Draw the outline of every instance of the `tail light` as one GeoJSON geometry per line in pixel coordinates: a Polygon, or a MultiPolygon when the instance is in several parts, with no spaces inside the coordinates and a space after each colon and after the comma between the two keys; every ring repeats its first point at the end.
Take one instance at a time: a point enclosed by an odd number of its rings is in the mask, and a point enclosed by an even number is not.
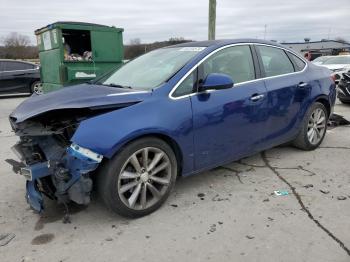
{"type": "Polygon", "coordinates": [[[335,84],[336,79],[336,75],[334,74],[332,74],[330,78],[331,78],[331,79],[335,84]]]}

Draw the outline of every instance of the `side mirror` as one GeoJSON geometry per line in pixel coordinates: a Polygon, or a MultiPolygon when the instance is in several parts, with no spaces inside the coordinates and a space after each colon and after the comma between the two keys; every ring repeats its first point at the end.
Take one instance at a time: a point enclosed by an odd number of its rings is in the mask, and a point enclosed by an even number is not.
{"type": "Polygon", "coordinates": [[[233,81],[230,76],[229,76],[225,74],[215,73],[210,73],[212,74],[208,74],[204,81],[199,87],[199,91],[202,92],[208,90],[218,90],[232,88],[234,84],[233,81]]]}

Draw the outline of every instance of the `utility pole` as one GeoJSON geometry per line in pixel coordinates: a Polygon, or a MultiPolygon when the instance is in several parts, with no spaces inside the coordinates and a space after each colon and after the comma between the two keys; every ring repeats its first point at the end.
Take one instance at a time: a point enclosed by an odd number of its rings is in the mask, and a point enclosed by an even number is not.
{"type": "Polygon", "coordinates": [[[209,0],[209,13],[208,30],[208,39],[211,40],[215,40],[215,36],[216,20],[216,0],[209,0]]]}
{"type": "Polygon", "coordinates": [[[266,40],[267,24],[265,24],[264,27],[264,40],[266,40]]]}

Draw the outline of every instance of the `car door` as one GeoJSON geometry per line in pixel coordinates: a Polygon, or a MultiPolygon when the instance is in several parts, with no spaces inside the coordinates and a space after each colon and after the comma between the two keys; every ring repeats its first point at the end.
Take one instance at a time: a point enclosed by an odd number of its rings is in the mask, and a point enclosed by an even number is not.
{"type": "Polygon", "coordinates": [[[193,115],[195,158],[195,169],[199,170],[215,166],[236,159],[253,152],[259,150],[261,141],[265,128],[265,114],[267,109],[266,90],[263,80],[257,80],[257,70],[254,69],[256,65],[250,45],[237,45],[224,48],[216,52],[206,59],[198,68],[198,83],[203,82],[206,76],[211,73],[220,73],[229,75],[234,80],[234,87],[227,89],[196,93],[191,96],[193,115]]]}
{"type": "Polygon", "coordinates": [[[311,87],[307,81],[307,76],[303,73],[306,63],[291,53],[281,48],[263,45],[255,45],[256,49],[262,65],[261,67],[265,78],[265,84],[268,92],[267,97],[269,108],[268,118],[266,121],[266,134],[264,140],[264,147],[266,148],[289,141],[296,135],[300,121],[300,109],[310,95],[311,87]]]}
{"type": "Polygon", "coordinates": [[[30,64],[14,61],[2,61],[2,72],[0,90],[1,94],[16,93],[29,93],[29,83],[28,83],[31,72],[33,69],[28,67],[32,66],[30,64]]]}
{"type": "Polygon", "coordinates": [[[3,76],[4,66],[4,62],[2,61],[0,61],[0,94],[3,92],[1,91],[3,86],[3,76]]]}

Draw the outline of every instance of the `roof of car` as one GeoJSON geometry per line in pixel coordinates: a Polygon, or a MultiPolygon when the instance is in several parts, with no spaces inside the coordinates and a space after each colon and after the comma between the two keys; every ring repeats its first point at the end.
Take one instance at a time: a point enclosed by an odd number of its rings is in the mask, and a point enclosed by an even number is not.
{"type": "Polygon", "coordinates": [[[27,61],[20,60],[10,59],[0,59],[0,62],[17,62],[29,64],[36,65],[35,63],[27,61]]]}
{"type": "Polygon", "coordinates": [[[224,39],[220,40],[216,40],[198,41],[188,42],[180,44],[175,45],[175,46],[180,47],[203,47],[222,46],[231,44],[246,43],[255,43],[272,45],[280,47],[287,48],[286,47],[275,42],[263,40],[255,39],[224,39]]]}

